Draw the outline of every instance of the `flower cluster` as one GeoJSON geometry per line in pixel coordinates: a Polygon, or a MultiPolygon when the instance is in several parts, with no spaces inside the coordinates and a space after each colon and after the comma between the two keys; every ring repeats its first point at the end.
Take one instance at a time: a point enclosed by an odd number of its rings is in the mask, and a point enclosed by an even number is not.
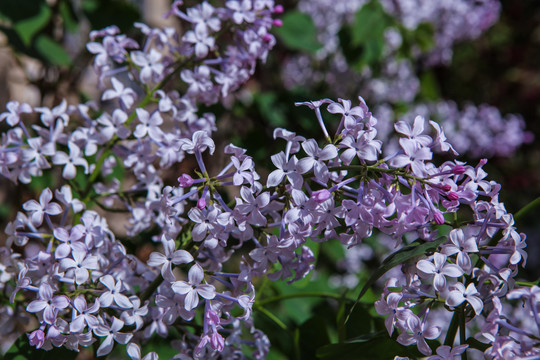
{"type": "MultiPolygon", "coordinates": [[[[460,111],[452,101],[442,101],[433,104],[421,102],[417,99],[421,89],[418,69],[426,69],[438,65],[448,65],[452,58],[452,47],[458,42],[477,38],[499,18],[500,4],[497,0],[475,1],[464,0],[456,1],[413,1],[405,0],[379,1],[387,14],[393,18],[394,23],[386,28],[384,35],[384,52],[377,67],[366,64],[360,72],[348,63],[344,54],[344,45],[339,36],[341,29],[355,20],[354,14],[370,3],[364,0],[331,2],[323,1],[300,1],[298,8],[312,18],[316,26],[318,39],[322,46],[314,56],[303,55],[291,56],[283,67],[282,76],[285,85],[290,88],[297,86],[312,86],[322,82],[331,89],[332,93],[353,96],[360,92],[372,102],[374,115],[380,119],[379,126],[381,141],[392,132],[392,123],[399,120],[412,121],[416,115],[421,114],[440,123],[455,142],[456,149],[462,154],[467,154],[475,158],[497,156],[510,156],[523,144],[531,141],[531,134],[525,131],[523,121],[519,115],[502,116],[496,108],[485,104],[477,106],[467,105],[460,111]],[[403,56],[403,47],[411,45],[405,34],[427,24],[433,29],[433,46],[427,50],[415,45],[408,56],[403,56]],[[407,115],[402,114],[404,104],[408,109],[407,115]]],[[[383,20],[377,17],[375,21],[383,20]]]]}
{"type": "MultiPolygon", "coordinates": [[[[313,109],[324,140],[308,139],[284,129],[275,129],[274,140],[284,143],[284,150],[270,157],[275,167],[264,181],[256,171],[254,160],[243,149],[230,144],[224,149],[228,162],[213,174],[207,165],[217,148],[211,134],[215,129],[213,113],[199,114],[198,104],[214,104],[247,80],[258,60],[264,60],[275,39],[268,31],[281,23],[271,17],[282,10],[270,0],[230,0],[218,9],[206,2],[184,10],[181,0],[173,3],[169,16],[176,16],[187,25],[183,36],[171,29],[155,29],[139,25],[146,38],[142,47],[113,27],[92,33],[88,49],[95,54],[94,67],[104,87],[99,110],[90,104],[67,107],[66,101],[51,110],[11,102],[1,118],[11,127],[1,138],[0,173],[16,182],[27,183],[45,171],[60,171],[66,184],[54,191],[46,187],[37,200],[28,200],[5,230],[8,244],[0,251],[0,290],[9,295],[10,306],[1,302],[0,323],[11,323],[8,333],[34,315],[39,325],[27,337],[32,346],[49,350],[59,346],[78,351],[95,343],[97,357],[109,354],[117,344],[125,344],[131,359],[141,359],[141,346],[153,338],[174,336],[175,359],[241,358],[248,350],[254,359],[266,358],[270,344],[266,335],[254,326],[257,276],[298,282],[314,269],[315,256],[307,243],[337,240],[348,248],[358,247],[376,231],[391,236],[394,248],[402,246],[406,234],[417,238],[414,244],[428,250],[393,274],[375,308],[386,317],[388,334],[398,331],[397,342],[417,346],[421,354],[434,354],[425,339],[437,339],[446,331],[444,344],[438,347],[432,359],[455,356],[468,350],[464,339],[455,340],[456,331],[477,331],[491,358],[539,355],[536,330],[521,328],[501,310],[506,301],[522,300],[538,328],[538,287],[517,287],[513,279],[519,265],[525,263],[525,235],[516,232],[512,216],[498,200],[500,185],[487,179],[483,159],[475,167],[455,160],[436,165],[432,160],[434,151],[455,152],[438,123],[417,116],[412,124],[401,120],[393,127],[399,139],[397,150],[387,155],[377,131],[378,122],[361,98],[357,106],[349,100],[318,100],[295,104],[313,109]],[[128,243],[112,232],[105,212],[126,211],[129,215],[128,238],[146,238],[153,249],[146,261],[130,253],[128,243]],[[168,185],[165,170],[186,160],[197,164],[197,170],[179,175],[177,183],[168,185]],[[134,184],[129,186],[107,178],[118,167],[132,176],[134,184]],[[440,312],[453,316],[448,330],[431,323],[431,315],[440,312]],[[328,113],[341,119],[332,136],[325,125],[328,113]],[[227,187],[239,191],[233,201],[227,201],[227,187]],[[39,123],[27,127],[31,115],[39,114],[39,123]],[[179,89],[168,90],[168,83],[179,78],[179,89]]],[[[158,358],[156,353],[148,353],[145,358],[158,358]]]]}

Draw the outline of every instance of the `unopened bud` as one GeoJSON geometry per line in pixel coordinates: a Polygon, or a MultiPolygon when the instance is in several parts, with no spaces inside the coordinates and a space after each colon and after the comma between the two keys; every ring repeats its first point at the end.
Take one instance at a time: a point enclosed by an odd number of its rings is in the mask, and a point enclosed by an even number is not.
{"type": "Polygon", "coordinates": [[[189,175],[188,174],[184,174],[177,178],[180,186],[181,187],[186,188],[184,187],[189,187],[194,184],[194,179],[189,175]]]}
{"type": "Polygon", "coordinates": [[[450,185],[446,184],[445,184],[441,186],[441,189],[446,192],[450,191],[452,189],[450,185]]]}
{"type": "Polygon", "coordinates": [[[265,34],[262,36],[262,40],[266,42],[270,42],[272,40],[272,36],[269,34],[265,34]]]}
{"type": "Polygon", "coordinates": [[[443,214],[439,211],[435,211],[433,215],[434,220],[436,224],[440,225],[444,224],[445,220],[443,214]]]}
{"type": "Polygon", "coordinates": [[[459,195],[457,193],[453,192],[449,192],[447,195],[448,199],[454,201],[454,200],[458,200],[459,199],[459,195]]]}
{"type": "Polygon", "coordinates": [[[273,26],[278,27],[284,26],[283,25],[283,24],[282,20],[278,19],[274,19],[273,22],[273,26]]]}
{"type": "Polygon", "coordinates": [[[452,172],[456,175],[460,175],[464,173],[465,173],[466,169],[465,166],[461,165],[456,165],[452,170],[452,172]]]}
{"type": "Polygon", "coordinates": [[[312,193],[311,198],[315,201],[319,203],[321,203],[327,200],[331,197],[331,193],[327,189],[323,189],[321,190],[315,191],[312,193]]]}
{"type": "Polygon", "coordinates": [[[204,197],[200,198],[197,202],[197,208],[201,210],[205,208],[206,206],[206,201],[204,197]]]}
{"type": "Polygon", "coordinates": [[[282,5],[279,4],[274,7],[273,12],[276,14],[280,14],[284,12],[284,9],[282,5]]]}

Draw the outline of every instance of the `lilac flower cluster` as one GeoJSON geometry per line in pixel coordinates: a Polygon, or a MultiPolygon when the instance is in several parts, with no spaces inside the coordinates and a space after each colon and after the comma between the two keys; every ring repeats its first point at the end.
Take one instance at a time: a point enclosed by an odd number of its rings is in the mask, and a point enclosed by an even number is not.
{"type": "MultiPolygon", "coordinates": [[[[516,152],[519,147],[526,143],[530,143],[533,139],[533,134],[525,129],[525,120],[519,114],[508,114],[503,116],[497,108],[486,104],[478,105],[466,104],[461,111],[454,101],[443,101],[415,105],[405,114],[399,116],[399,120],[412,123],[415,117],[420,115],[426,118],[432,118],[443,124],[445,132],[448,138],[452,139],[452,145],[461,154],[466,153],[475,158],[499,156],[506,157],[516,152]]],[[[378,127],[381,138],[387,137],[389,144],[388,149],[397,147],[397,138],[391,138],[392,130],[391,125],[394,121],[395,114],[389,106],[384,104],[377,107],[374,112],[379,120],[378,127]]]]}
{"type": "MultiPolygon", "coordinates": [[[[270,345],[266,335],[254,327],[252,313],[257,310],[254,278],[266,276],[271,280],[299,281],[314,269],[315,256],[306,243],[336,240],[349,248],[358,246],[376,230],[393,237],[395,247],[401,246],[404,235],[412,233],[420,244],[432,243],[436,250],[400,267],[402,271],[389,282],[375,308],[386,318],[387,332],[399,331],[398,340],[403,345],[416,345],[424,355],[433,355],[425,340],[440,338],[444,329],[432,324],[430,314],[445,312],[453,317],[444,342],[431,358],[449,357],[468,351],[464,339],[455,340],[457,327],[479,335],[488,348],[485,353],[493,358],[539,355],[536,329],[524,329],[505,316],[501,306],[507,301],[525,301],[524,311],[539,326],[537,287],[516,287],[514,280],[518,265],[526,263],[525,236],[515,231],[513,218],[498,200],[500,185],[486,179],[485,159],[475,166],[452,160],[436,166],[432,161],[433,151],[455,151],[438,124],[418,116],[412,125],[401,120],[393,127],[400,138],[397,151],[386,156],[375,119],[362,99],[355,107],[350,100],[334,101],[327,99],[297,103],[313,110],[325,140],[307,139],[284,129],[276,129],[273,138],[284,143],[284,150],[270,157],[275,168],[263,182],[245,149],[230,145],[223,149],[229,160],[217,173],[210,173],[207,164],[216,147],[211,135],[215,128],[213,114],[199,115],[197,103],[215,104],[251,76],[257,60],[264,60],[275,40],[268,30],[280,23],[271,17],[282,10],[270,0],[228,1],[219,9],[206,2],[184,10],[180,1],[174,3],[169,14],[183,20],[187,29],[182,36],[171,29],[154,29],[138,25],[147,38],[142,46],[111,28],[93,33],[88,49],[95,54],[94,67],[104,88],[100,111],[87,104],[68,107],[65,101],[53,109],[35,108],[12,102],[1,118],[11,127],[1,138],[1,175],[25,184],[45,171],[60,171],[66,184],[57,190],[43,189],[38,200],[28,200],[5,230],[8,244],[1,249],[0,288],[11,304],[0,305],[0,323],[25,324],[30,313],[37,317],[36,328],[27,336],[32,346],[49,350],[61,346],[77,351],[95,343],[97,357],[109,354],[117,344],[127,344],[127,354],[133,359],[141,359],[141,346],[154,336],[178,338],[170,344],[177,352],[176,359],[240,358],[250,347],[252,358],[265,359],[270,345]],[[129,212],[128,237],[145,236],[144,230],[153,229],[154,249],[146,262],[132,254],[109,227],[106,213],[121,210],[129,212]],[[164,171],[186,159],[194,159],[198,169],[192,173],[178,174],[178,186],[165,185],[164,171]],[[134,177],[135,184],[130,187],[104,178],[119,166],[134,177]],[[332,137],[326,127],[323,110],[342,118],[332,137]],[[224,199],[225,187],[235,187],[240,195],[228,204],[224,199]],[[168,82],[179,77],[180,90],[168,90],[168,82]],[[39,123],[27,127],[32,114],[39,115],[39,123]],[[247,250],[238,262],[239,249],[247,250]]],[[[158,354],[148,353],[144,358],[156,359],[158,354]]]]}
{"type": "MultiPolygon", "coordinates": [[[[361,73],[351,69],[343,54],[338,34],[342,26],[353,22],[355,13],[365,5],[366,0],[330,2],[322,1],[300,1],[297,8],[312,17],[318,32],[318,38],[323,47],[312,57],[305,55],[292,56],[284,65],[282,75],[285,85],[290,88],[297,86],[310,86],[321,82],[327,84],[333,93],[345,96],[361,93],[374,104],[374,113],[381,121],[383,127],[397,120],[412,121],[418,113],[435,120],[444,126],[459,152],[473,157],[510,156],[523,144],[531,141],[531,136],[524,128],[524,123],[519,115],[503,115],[494,107],[484,104],[478,106],[468,105],[460,110],[452,101],[443,101],[434,104],[418,103],[416,99],[420,91],[420,81],[417,74],[417,68],[427,68],[437,65],[447,65],[451,62],[453,45],[464,40],[475,39],[498,20],[501,5],[497,0],[474,1],[465,0],[455,1],[440,1],[380,0],[381,6],[405,29],[414,30],[422,23],[431,25],[434,30],[433,47],[426,52],[414,47],[410,56],[404,58],[400,50],[404,42],[402,33],[395,26],[387,27],[385,34],[385,49],[378,72],[365,65],[361,73]],[[394,110],[397,103],[401,109],[405,103],[410,109],[405,117],[394,110]],[[482,129],[480,138],[476,137],[478,127],[482,129]]],[[[392,127],[386,126],[380,135],[391,133],[392,127]]]]}

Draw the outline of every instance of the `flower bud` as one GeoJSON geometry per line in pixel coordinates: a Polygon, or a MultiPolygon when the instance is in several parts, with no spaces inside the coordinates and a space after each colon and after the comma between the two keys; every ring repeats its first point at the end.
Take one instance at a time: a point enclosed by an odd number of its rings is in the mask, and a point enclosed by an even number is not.
{"type": "Polygon", "coordinates": [[[452,189],[450,185],[446,184],[445,184],[441,186],[441,189],[446,192],[450,191],[452,189]]]}
{"type": "Polygon", "coordinates": [[[212,348],[218,351],[219,352],[223,351],[225,343],[224,339],[218,332],[214,332],[211,336],[210,343],[212,348]]]}
{"type": "Polygon", "coordinates": [[[312,193],[311,198],[315,201],[319,203],[321,203],[327,200],[331,197],[331,193],[327,189],[323,189],[321,190],[315,191],[312,193]]]}
{"type": "Polygon", "coordinates": [[[30,346],[34,346],[38,349],[39,349],[43,346],[45,338],[45,334],[44,333],[41,329],[37,329],[28,335],[30,346]]]}
{"type": "Polygon", "coordinates": [[[278,27],[284,26],[283,25],[283,24],[282,20],[278,19],[274,19],[273,22],[273,26],[278,27]]]}
{"type": "Polygon", "coordinates": [[[184,187],[189,187],[194,184],[194,180],[190,175],[186,174],[183,174],[176,180],[178,180],[180,187],[186,188],[184,187]]]}
{"type": "Polygon", "coordinates": [[[282,5],[279,4],[274,7],[273,12],[276,14],[280,14],[284,12],[284,9],[282,5]]]}
{"type": "Polygon", "coordinates": [[[461,174],[465,173],[466,170],[465,166],[461,165],[456,165],[452,170],[453,174],[457,175],[461,175],[461,174]]]}
{"type": "Polygon", "coordinates": [[[453,192],[449,192],[447,195],[448,199],[454,201],[452,200],[457,200],[459,199],[459,195],[457,193],[453,192]]]}
{"type": "Polygon", "coordinates": [[[433,215],[434,220],[436,224],[440,225],[444,224],[445,220],[443,214],[439,211],[435,211],[433,215]]]}
{"type": "Polygon", "coordinates": [[[204,197],[201,197],[197,202],[197,208],[201,210],[205,208],[206,206],[206,201],[204,197]]]}

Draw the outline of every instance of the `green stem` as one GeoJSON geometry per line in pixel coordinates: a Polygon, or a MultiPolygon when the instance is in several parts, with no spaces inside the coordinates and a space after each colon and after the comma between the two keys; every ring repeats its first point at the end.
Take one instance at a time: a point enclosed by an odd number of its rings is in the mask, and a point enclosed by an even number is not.
{"type": "Polygon", "coordinates": [[[256,306],[255,309],[259,311],[260,311],[277,325],[282,329],[286,331],[288,330],[288,328],[286,324],[285,324],[278,318],[269,311],[263,307],[261,306],[256,306]]]}
{"type": "Polygon", "coordinates": [[[540,207],[540,196],[520,209],[514,216],[514,220],[516,221],[520,219],[527,214],[533,210],[538,207],[540,207]]]}
{"type": "Polygon", "coordinates": [[[444,341],[444,345],[450,346],[451,347],[453,346],[456,333],[459,326],[458,321],[458,316],[456,312],[454,312],[449,326],[447,332],[447,334],[444,341]]]}
{"type": "MultiPolygon", "coordinates": [[[[459,323],[460,341],[460,345],[464,345],[467,344],[466,341],[466,329],[465,318],[464,305],[461,305],[457,311],[458,311],[459,323]]],[[[462,355],[462,360],[466,360],[468,359],[467,355],[467,351],[465,351],[462,355]]]]}

